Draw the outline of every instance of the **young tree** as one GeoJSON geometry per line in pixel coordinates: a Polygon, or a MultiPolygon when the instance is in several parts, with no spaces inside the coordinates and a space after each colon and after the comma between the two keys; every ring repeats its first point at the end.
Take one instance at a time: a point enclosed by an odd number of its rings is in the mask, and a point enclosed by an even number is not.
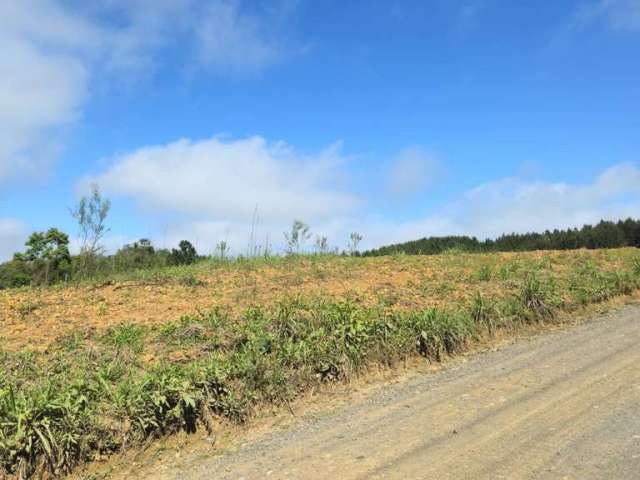
{"type": "Polygon", "coordinates": [[[157,253],[152,243],[149,239],[143,238],[131,244],[127,244],[117,251],[113,258],[118,270],[124,271],[142,268],[147,268],[158,264],[157,253]]]}
{"type": "Polygon", "coordinates": [[[363,238],[362,235],[356,232],[351,232],[350,237],[349,250],[351,255],[356,255],[358,252],[358,247],[363,238]]]}
{"type": "Polygon", "coordinates": [[[104,247],[100,243],[104,236],[109,230],[106,226],[105,222],[110,210],[111,204],[110,200],[102,197],[98,185],[94,183],[91,186],[91,196],[81,198],[78,205],[75,209],[71,209],[71,214],[78,222],[79,228],[80,250],[81,262],[82,270],[86,272],[89,262],[104,251],[104,247]]]}
{"type": "Polygon", "coordinates": [[[316,235],[315,244],[317,253],[321,254],[325,254],[327,253],[329,248],[328,245],[328,238],[325,236],[316,235]]]}
{"type": "Polygon", "coordinates": [[[172,249],[171,256],[171,260],[173,264],[178,265],[189,265],[194,263],[197,259],[197,252],[194,246],[187,240],[182,240],[179,244],[179,249],[172,249]]]}
{"type": "Polygon", "coordinates": [[[52,228],[45,232],[33,232],[25,244],[27,248],[25,252],[15,254],[14,258],[16,261],[28,263],[33,271],[33,279],[35,283],[43,283],[48,284],[65,279],[69,272],[71,259],[69,252],[69,240],[68,235],[55,228],[52,228]]]}
{"type": "Polygon", "coordinates": [[[304,247],[305,242],[310,238],[311,238],[310,227],[301,220],[294,220],[290,232],[283,232],[287,243],[287,254],[299,254],[304,247]]]}
{"type": "Polygon", "coordinates": [[[229,254],[230,248],[230,247],[227,241],[223,240],[220,241],[216,243],[214,256],[221,260],[226,260],[229,254]]]}

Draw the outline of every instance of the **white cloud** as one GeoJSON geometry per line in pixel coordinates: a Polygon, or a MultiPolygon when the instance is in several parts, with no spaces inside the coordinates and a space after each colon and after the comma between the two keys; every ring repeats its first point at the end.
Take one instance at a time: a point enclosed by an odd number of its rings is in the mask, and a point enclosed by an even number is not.
{"type": "Polygon", "coordinates": [[[0,184],[16,177],[39,176],[47,173],[51,164],[57,159],[64,144],[61,134],[81,116],[94,80],[98,78],[108,80],[147,75],[155,71],[164,47],[181,46],[185,70],[192,64],[221,74],[258,71],[275,62],[285,52],[282,44],[276,40],[289,11],[284,2],[281,9],[273,8],[262,15],[252,14],[238,1],[214,0],[204,2],[193,0],[102,0],[73,7],[61,0],[22,0],[0,2],[0,146],[0,184]]]}
{"type": "Polygon", "coordinates": [[[339,145],[334,145],[314,156],[302,155],[289,146],[280,142],[270,143],[260,137],[226,141],[216,137],[202,141],[180,140],[170,144],[142,148],[134,152],[113,159],[107,171],[87,181],[97,181],[108,193],[134,198],[143,208],[154,211],[172,212],[216,220],[249,222],[257,204],[260,218],[268,222],[290,222],[294,217],[311,221],[343,214],[352,210],[358,205],[358,199],[333,185],[335,177],[342,175],[338,167],[345,159],[340,154],[339,145]]]}
{"type": "Polygon", "coordinates": [[[26,232],[23,224],[15,219],[7,218],[0,218],[0,262],[11,258],[15,252],[22,250],[22,248],[26,239],[26,232]]]}
{"type": "Polygon", "coordinates": [[[616,219],[628,216],[638,216],[640,203],[640,171],[632,164],[621,164],[605,170],[592,184],[580,185],[540,182],[526,183],[516,179],[506,179],[485,184],[467,193],[459,205],[453,207],[462,231],[484,237],[488,236],[492,237],[508,232],[542,231],[546,229],[576,227],[595,222],[605,218],[616,219]]]}
{"type": "Polygon", "coordinates": [[[487,0],[466,0],[459,6],[458,23],[457,28],[459,33],[466,33],[476,25],[478,18],[487,7],[487,0]]]}
{"type": "MultiPolygon", "coordinates": [[[[150,234],[159,246],[171,246],[185,238],[194,242],[202,252],[211,252],[217,241],[228,240],[236,253],[247,252],[254,209],[258,204],[258,219],[255,231],[255,243],[264,246],[267,236],[272,247],[279,252],[284,247],[283,234],[294,218],[301,218],[311,225],[313,234],[328,235],[331,245],[345,248],[350,231],[358,231],[364,235],[362,249],[429,236],[454,235],[470,235],[482,238],[499,236],[504,233],[539,231],[556,228],[577,227],[602,220],[640,216],[640,170],[635,164],[625,163],[606,169],[590,183],[580,184],[529,181],[518,178],[505,178],[483,184],[466,192],[456,201],[443,206],[430,216],[401,222],[376,215],[365,209],[363,201],[336,183],[335,179],[346,176],[345,160],[336,145],[316,155],[302,155],[284,143],[271,143],[258,136],[231,141],[215,137],[204,141],[181,140],[167,145],[147,147],[113,159],[106,171],[84,182],[98,181],[108,194],[132,198],[141,207],[171,219],[163,233],[150,234]]],[[[412,167],[416,157],[422,163],[424,156],[406,155],[406,151],[398,157],[412,167]]]]}
{"type": "Polygon", "coordinates": [[[394,158],[389,172],[387,178],[389,192],[396,197],[405,198],[419,192],[432,185],[442,176],[443,170],[441,163],[435,155],[430,153],[419,147],[413,146],[405,149],[398,153],[394,158]]]}
{"type": "Polygon", "coordinates": [[[486,183],[467,192],[456,202],[445,206],[432,216],[405,222],[392,222],[379,219],[363,224],[360,228],[373,242],[367,242],[367,246],[384,243],[395,243],[429,236],[450,235],[470,235],[482,238],[493,237],[512,232],[522,233],[557,228],[580,227],[585,224],[592,224],[604,219],[616,220],[628,217],[638,218],[640,214],[640,169],[632,163],[623,163],[604,170],[592,183],[579,185],[560,182],[526,182],[517,178],[508,178],[486,183]]]}
{"type": "Polygon", "coordinates": [[[636,0],[609,0],[604,3],[608,9],[609,23],[615,28],[620,30],[635,31],[640,31],[640,1],[636,0]]]}
{"type": "Polygon", "coordinates": [[[195,29],[198,46],[198,56],[201,63],[206,67],[224,71],[241,72],[252,72],[260,70],[278,60],[284,54],[284,49],[275,38],[273,30],[267,22],[262,21],[259,17],[247,14],[242,14],[237,1],[214,1],[208,3],[195,29]]]}
{"type": "Polygon", "coordinates": [[[40,174],[59,152],[60,143],[54,139],[60,133],[59,129],[77,118],[86,93],[88,76],[86,66],[83,60],[84,48],[95,39],[92,27],[82,20],[70,15],[46,0],[26,0],[22,2],[0,2],[0,125],[0,183],[15,176],[40,174]]]}
{"type": "Polygon", "coordinates": [[[640,31],[640,0],[600,0],[593,2],[584,4],[576,13],[571,24],[572,29],[583,29],[596,22],[604,21],[608,27],[618,31],[628,31],[635,32],[640,31]]]}
{"type": "Polygon", "coordinates": [[[120,69],[144,71],[154,66],[153,57],[156,50],[165,46],[179,43],[187,62],[193,62],[192,67],[201,67],[221,73],[249,73],[261,70],[280,59],[287,50],[280,39],[281,33],[292,11],[289,1],[272,2],[271,8],[259,11],[238,0],[101,0],[88,11],[95,19],[106,13],[119,15],[123,21],[119,28],[111,28],[107,33],[109,44],[109,66],[120,69]]]}

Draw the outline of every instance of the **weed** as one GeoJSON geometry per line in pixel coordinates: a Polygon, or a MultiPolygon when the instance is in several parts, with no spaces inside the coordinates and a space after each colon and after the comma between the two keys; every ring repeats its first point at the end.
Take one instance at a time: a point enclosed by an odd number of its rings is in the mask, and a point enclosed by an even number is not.
{"type": "Polygon", "coordinates": [[[144,328],[138,325],[130,323],[124,323],[109,330],[104,337],[104,342],[116,348],[117,351],[129,350],[135,353],[141,353],[144,348],[144,342],[145,332],[144,328]]]}
{"type": "Polygon", "coordinates": [[[415,326],[418,332],[416,344],[420,354],[426,357],[440,361],[444,354],[452,354],[462,349],[475,334],[475,330],[472,322],[471,317],[460,312],[456,313],[445,312],[435,309],[428,309],[418,314],[415,318],[415,326]]]}
{"type": "Polygon", "coordinates": [[[382,290],[377,293],[378,300],[381,306],[386,307],[390,307],[397,304],[400,300],[400,296],[397,292],[386,290],[382,290]]]}
{"type": "Polygon", "coordinates": [[[490,265],[484,265],[474,274],[474,278],[479,281],[487,281],[491,280],[492,274],[492,269],[490,265]]]}
{"type": "Polygon", "coordinates": [[[536,320],[554,317],[553,294],[553,289],[551,285],[546,285],[535,275],[529,274],[526,278],[518,295],[519,300],[525,309],[528,318],[536,320]]]}
{"type": "Polygon", "coordinates": [[[470,313],[471,317],[477,325],[484,327],[490,335],[493,335],[496,329],[496,325],[495,323],[498,312],[496,308],[495,301],[484,296],[479,292],[477,292],[473,299],[470,309],[470,313]]]}
{"type": "Polygon", "coordinates": [[[39,308],[41,304],[29,300],[25,300],[17,306],[17,310],[21,318],[24,319],[29,316],[39,308]]]}
{"type": "Polygon", "coordinates": [[[453,282],[445,281],[444,281],[435,286],[434,291],[439,295],[446,295],[454,291],[455,290],[455,286],[453,282]]]}
{"type": "Polygon", "coordinates": [[[180,277],[179,282],[182,286],[189,287],[199,287],[206,286],[206,282],[192,275],[187,275],[189,276],[180,277]]]}
{"type": "Polygon", "coordinates": [[[631,272],[615,271],[607,275],[606,279],[610,285],[611,293],[616,295],[623,294],[629,294],[638,287],[638,283],[631,272]]]}
{"type": "Polygon", "coordinates": [[[520,265],[516,262],[507,262],[501,266],[498,272],[498,275],[501,280],[505,281],[517,275],[520,270],[520,265]]]}
{"type": "Polygon", "coordinates": [[[640,276],[640,258],[634,260],[632,266],[632,271],[633,275],[638,276],[640,276]]]}
{"type": "Polygon", "coordinates": [[[82,345],[84,340],[82,335],[78,332],[72,332],[59,338],[56,343],[59,348],[66,351],[71,352],[79,350],[82,345]]]}

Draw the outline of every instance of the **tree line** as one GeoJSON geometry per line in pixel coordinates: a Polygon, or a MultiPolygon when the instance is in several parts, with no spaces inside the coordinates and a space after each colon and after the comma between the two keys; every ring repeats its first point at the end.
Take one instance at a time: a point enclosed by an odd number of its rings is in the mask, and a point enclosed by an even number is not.
{"type": "Polygon", "coordinates": [[[494,239],[479,240],[475,237],[461,236],[427,237],[417,240],[385,246],[375,249],[363,252],[363,256],[379,256],[399,253],[428,255],[441,253],[451,250],[457,250],[467,252],[506,252],[517,251],[586,249],[613,248],[628,246],[640,247],[640,220],[629,218],[615,222],[602,220],[595,225],[585,225],[581,228],[572,228],[561,230],[556,229],[552,231],[548,230],[542,233],[514,233],[506,234],[494,239]]]}
{"type": "MultiPolygon", "coordinates": [[[[25,244],[25,251],[14,254],[12,260],[0,264],[0,289],[27,286],[49,285],[62,282],[77,281],[89,278],[103,278],[113,274],[139,270],[191,264],[209,257],[198,254],[193,244],[187,240],[180,240],[178,248],[166,249],[157,249],[149,239],[144,238],[124,246],[111,255],[106,255],[103,241],[109,230],[106,222],[111,206],[110,200],[103,197],[97,185],[92,185],[90,195],[81,198],[77,206],[69,211],[78,224],[79,253],[71,256],[69,235],[56,228],[31,234],[25,244]]],[[[316,235],[314,245],[309,248],[306,243],[312,238],[311,227],[300,220],[294,220],[289,231],[283,233],[286,244],[285,255],[316,254],[340,254],[339,249],[329,247],[328,237],[316,235]]],[[[264,247],[255,243],[253,227],[247,257],[270,257],[275,255],[267,237],[264,247]]],[[[354,231],[349,237],[348,249],[342,251],[342,255],[359,255],[358,248],[363,236],[354,231]]],[[[218,260],[230,259],[230,247],[227,241],[219,241],[215,246],[215,251],[212,257],[218,260]]]]}
{"type": "MultiPolygon", "coordinates": [[[[192,243],[187,240],[180,241],[177,249],[156,249],[150,240],[144,238],[124,246],[111,255],[106,255],[102,242],[109,229],[105,223],[111,207],[110,200],[103,198],[97,185],[92,185],[90,195],[81,199],[76,207],[69,212],[78,223],[79,254],[71,256],[69,248],[69,236],[56,228],[32,233],[25,244],[25,251],[16,253],[11,261],[0,264],[0,289],[32,285],[44,285],[100,277],[133,270],[192,264],[208,257],[199,255],[192,243]]],[[[341,252],[337,247],[331,248],[326,236],[316,235],[312,247],[307,244],[313,237],[310,226],[300,220],[294,220],[290,230],[284,233],[286,255],[319,254],[362,256],[376,256],[400,253],[411,254],[438,254],[446,251],[485,252],[611,248],[630,246],[640,247],[640,220],[628,219],[616,222],[606,221],[573,229],[546,231],[542,233],[505,234],[495,239],[479,240],[475,237],[459,236],[429,237],[362,252],[358,248],[363,236],[356,232],[350,234],[347,249],[341,252]]],[[[253,242],[246,256],[274,256],[268,237],[262,248],[253,242]]],[[[222,261],[230,257],[230,247],[226,241],[216,243],[214,257],[222,261]]]]}
{"type": "Polygon", "coordinates": [[[177,249],[156,249],[148,238],[125,245],[112,255],[106,255],[102,241],[109,230],[105,222],[111,207],[110,201],[102,197],[97,185],[92,185],[90,196],[82,198],[76,208],[70,210],[71,215],[78,223],[80,250],[77,255],[71,255],[69,248],[69,236],[55,227],[43,232],[35,232],[30,235],[25,244],[25,251],[14,254],[13,259],[0,265],[0,289],[32,285],[47,285],[139,269],[191,264],[202,258],[188,239],[180,241],[177,249]]]}

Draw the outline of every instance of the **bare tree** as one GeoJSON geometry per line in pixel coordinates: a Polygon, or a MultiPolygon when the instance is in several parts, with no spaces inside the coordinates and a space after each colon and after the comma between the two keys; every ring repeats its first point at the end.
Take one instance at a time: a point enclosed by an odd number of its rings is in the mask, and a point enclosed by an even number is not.
{"type": "Polygon", "coordinates": [[[316,235],[315,244],[316,249],[317,253],[321,254],[325,254],[327,253],[329,248],[328,245],[328,238],[325,236],[316,235]]]}
{"type": "Polygon", "coordinates": [[[104,236],[109,230],[105,223],[107,217],[110,210],[111,204],[110,200],[102,197],[98,185],[94,183],[91,186],[91,195],[87,197],[82,197],[75,209],[70,209],[71,215],[77,220],[79,227],[80,253],[82,260],[82,266],[85,270],[89,261],[104,252],[104,248],[100,243],[104,236]]]}
{"type": "Polygon", "coordinates": [[[218,242],[217,243],[215,247],[215,257],[221,260],[226,260],[228,256],[230,249],[228,242],[226,240],[222,240],[218,242]]]}
{"type": "Polygon", "coordinates": [[[302,250],[306,241],[311,238],[310,227],[301,220],[294,220],[290,232],[283,232],[287,243],[287,254],[299,254],[302,250]]]}
{"type": "Polygon", "coordinates": [[[351,255],[356,255],[358,252],[358,247],[363,238],[362,235],[357,232],[352,232],[350,235],[350,239],[349,248],[351,255]]]}

